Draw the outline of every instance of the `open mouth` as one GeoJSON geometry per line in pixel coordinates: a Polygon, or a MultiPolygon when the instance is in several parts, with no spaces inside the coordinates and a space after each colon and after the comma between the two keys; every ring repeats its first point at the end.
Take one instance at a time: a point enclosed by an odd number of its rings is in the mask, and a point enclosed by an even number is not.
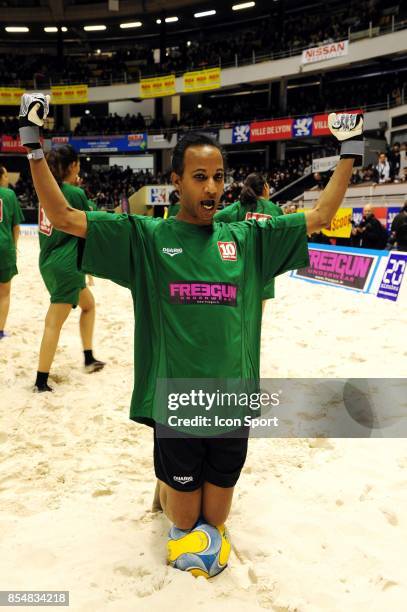
{"type": "Polygon", "coordinates": [[[216,206],[215,200],[204,200],[200,202],[200,206],[206,211],[210,212],[214,210],[215,210],[216,206]]]}

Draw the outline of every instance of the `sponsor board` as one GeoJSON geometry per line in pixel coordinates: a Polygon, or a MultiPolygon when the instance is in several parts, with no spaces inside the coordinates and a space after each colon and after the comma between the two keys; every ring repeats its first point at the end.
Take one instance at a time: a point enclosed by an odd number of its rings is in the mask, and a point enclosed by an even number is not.
{"type": "Polygon", "coordinates": [[[78,84],[80,85],[62,86],[51,86],[51,104],[80,104],[87,103],[89,99],[88,92],[88,85],[84,84],[78,84]]]}
{"type": "Polygon", "coordinates": [[[140,80],[140,86],[141,98],[145,99],[166,96],[170,96],[176,94],[176,87],[175,74],[160,77],[150,78],[140,80]]]}
{"type": "Polygon", "coordinates": [[[301,117],[294,119],[292,127],[292,135],[295,139],[295,137],[301,137],[312,136],[312,131],[313,119],[310,115],[305,117],[301,117]]]}
{"type": "Polygon", "coordinates": [[[349,43],[347,39],[339,42],[324,44],[303,50],[301,60],[301,64],[308,64],[344,56],[348,54],[349,43]]]}
{"type": "Polygon", "coordinates": [[[293,118],[283,118],[283,119],[255,122],[251,123],[250,128],[250,141],[252,142],[272,140],[277,140],[292,139],[292,130],[293,118]]]}
{"type": "Polygon", "coordinates": [[[64,144],[71,144],[75,150],[80,153],[104,153],[127,152],[141,152],[147,149],[147,133],[138,133],[119,136],[95,136],[91,138],[73,137],[58,137],[52,138],[52,147],[55,148],[64,144]]]}
{"type": "Polygon", "coordinates": [[[249,143],[250,141],[250,124],[243,124],[241,125],[234,125],[232,132],[232,144],[249,143]]]}
{"type": "Polygon", "coordinates": [[[21,101],[21,97],[25,92],[25,90],[20,88],[4,87],[0,87],[0,105],[11,105],[20,106],[21,101]]]}
{"type": "MultiPolygon", "coordinates": [[[[27,152],[25,147],[21,145],[19,136],[15,137],[7,135],[2,135],[4,136],[0,136],[1,150],[2,153],[19,153],[26,154],[27,152]]],[[[41,136],[40,139],[41,145],[43,145],[44,140],[41,136]]]]}
{"type": "Polygon", "coordinates": [[[351,225],[352,217],[352,208],[340,208],[335,215],[330,224],[328,228],[323,229],[322,232],[326,235],[330,237],[338,237],[349,238],[351,234],[352,224],[351,225]]]}
{"type": "Polygon", "coordinates": [[[203,70],[184,73],[183,78],[183,89],[185,93],[189,93],[220,88],[221,86],[221,68],[213,68],[211,69],[203,70]]]}
{"type": "Polygon", "coordinates": [[[399,292],[407,265],[407,253],[403,253],[394,251],[389,253],[387,264],[377,293],[377,297],[387,299],[393,301],[397,300],[399,292]]]}
{"type": "Polygon", "coordinates": [[[377,263],[382,255],[381,251],[366,250],[343,247],[336,247],[309,244],[310,266],[292,272],[292,276],[321,283],[355,290],[361,292],[368,292],[372,280],[375,272],[377,263]]]}

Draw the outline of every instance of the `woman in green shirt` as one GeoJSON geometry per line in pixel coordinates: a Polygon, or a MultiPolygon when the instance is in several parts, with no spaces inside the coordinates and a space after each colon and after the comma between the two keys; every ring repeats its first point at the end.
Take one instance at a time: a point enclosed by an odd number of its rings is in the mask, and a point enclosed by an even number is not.
{"type": "MultiPolygon", "coordinates": [[[[84,350],[85,370],[90,373],[102,369],[105,364],[95,359],[92,350],[95,315],[95,303],[92,293],[86,286],[85,275],[78,270],[77,261],[78,238],[53,228],[39,202],[39,226],[40,252],[39,265],[41,274],[50,296],[51,303],[45,319],[45,327],[41,344],[36,382],[34,390],[39,392],[52,391],[48,384],[48,376],[55,354],[61,329],[71,310],[78,305],[81,309],[80,322],[80,333],[84,350]]],[[[82,189],[77,186],[80,163],[76,151],[69,145],[64,145],[48,153],[47,160],[51,170],[59,185],[62,192],[72,208],[85,211],[91,211],[93,206],[82,189]]]]}
{"type": "MultiPolygon", "coordinates": [[[[260,173],[252,173],[247,176],[240,194],[240,200],[226,207],[215,215],[214,220],[228,223],[248,220],[253,219],[259,221],[283,215],[283,212],[281,208],[269,200],[270,194],[270,188],[265,178],[260,173]]],[[[271,279],[268,284],[264,287],[263,296],[263,311],[265,304],[265,300],[274,298],[275,294],[275,286],[274,279],[271,279]]]]}
{"type": "Polygon", "coordinates": [[[4,329],[10,306],[11,279],[18,273],[16,263],[16,247],[20,230],[19,225],[24,219],[21,209],[14,191],[8,188],[9,181],[7,171],[4,166],[0,166],[0,340],[5,336],[4,329]]]}

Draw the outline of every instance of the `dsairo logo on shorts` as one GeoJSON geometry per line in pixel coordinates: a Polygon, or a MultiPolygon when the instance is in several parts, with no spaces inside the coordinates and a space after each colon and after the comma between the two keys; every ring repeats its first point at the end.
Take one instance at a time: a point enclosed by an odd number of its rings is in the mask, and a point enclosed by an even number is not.
{"type": "Polygon", "coordinates": [[[169,248],[165,247],[162,249],[162,253],[165,254],[170,255],[168,256],[173,257],[182,253],[184,249],[180,248],[169,248]]]}
{"type": "Polygon", "coordinates": [[[235,242],[224,242],[218,241],[218,246],[221,258],[226,261],[237,261],[237,251],[235,242]]]}
{"type": "Polygon", "coordinates": [[[179,483],[180,484],[184,485],[190,482],[193,482],[193,477],[191,476],[173,476],[173,480],[179,483]]]}

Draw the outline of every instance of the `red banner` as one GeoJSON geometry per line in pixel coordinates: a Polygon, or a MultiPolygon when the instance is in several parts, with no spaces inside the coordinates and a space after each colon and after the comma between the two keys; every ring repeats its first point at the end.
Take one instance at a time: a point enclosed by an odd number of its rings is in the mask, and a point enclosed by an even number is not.
{"type": "Polygon", "coordinates": [[[328,114],[323,114],[319,115],[315,115],[313,118],[312,133],[313,136],[319,136],[330,135],[331,133],[328,127],[328,114]]]}
{"type": "MultiPolygon", "coordinates": [[[[16,138],[6,135],[0,136],[1,148],[1,153],[21,153],[26,154],[27,152],[24,146],[21,145],[20,138],[17,136],[16,138]]],[[[43,138],[39,138],[42,145],[43,145],[43,138]]]]}
{"type": "Polygon", "coordinates": [[[292,128],[293,118],[284,118],[275,120],[257,122],[251,123],[250,130],[250,141],[253,142],[260,141],[277,140],[292,139],[292,128]]]}

